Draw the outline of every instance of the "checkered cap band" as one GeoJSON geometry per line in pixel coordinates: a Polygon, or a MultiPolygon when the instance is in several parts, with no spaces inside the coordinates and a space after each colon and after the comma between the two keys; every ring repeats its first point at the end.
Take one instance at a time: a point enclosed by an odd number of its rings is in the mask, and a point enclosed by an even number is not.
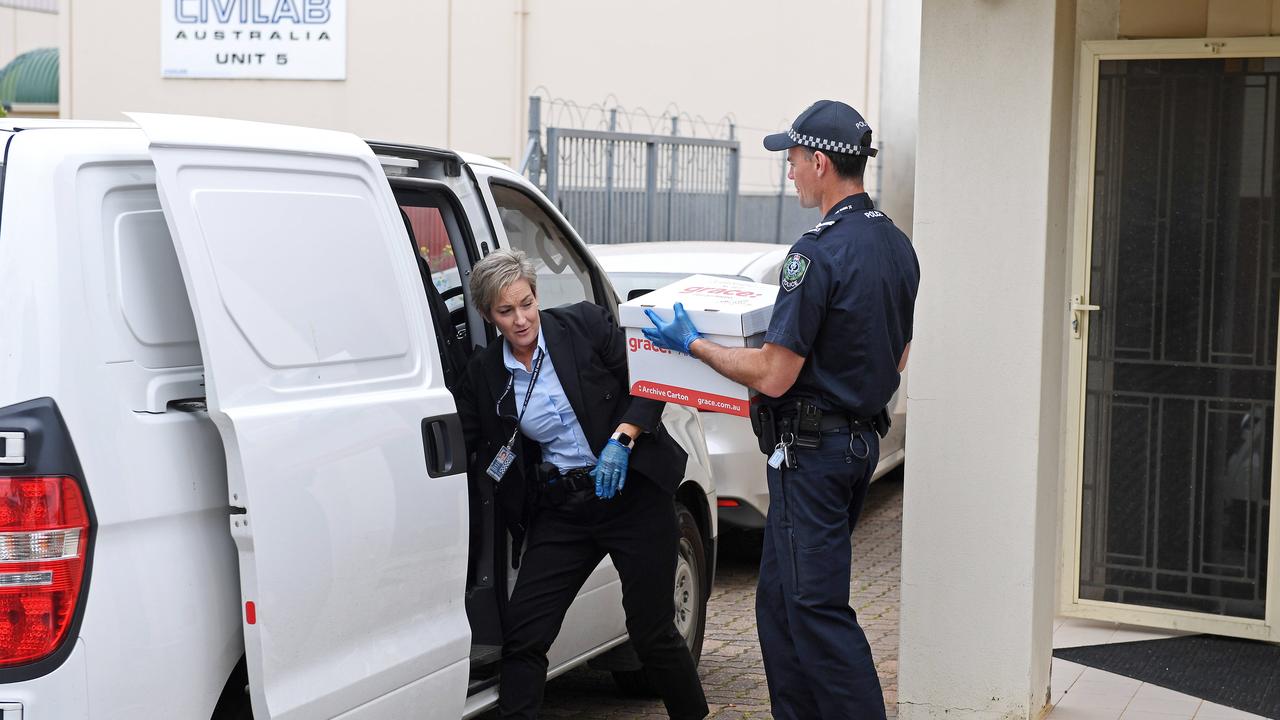
{"type": "Polygon", "coordinates": [[[801,145],[827,151],[855,155],[867,154],[865,151],[870,149],[864,146],[857,146],[842,142],[829,140],[809,135],[802,134],[791,128],[787,133],[791,140],[801,145]]]}

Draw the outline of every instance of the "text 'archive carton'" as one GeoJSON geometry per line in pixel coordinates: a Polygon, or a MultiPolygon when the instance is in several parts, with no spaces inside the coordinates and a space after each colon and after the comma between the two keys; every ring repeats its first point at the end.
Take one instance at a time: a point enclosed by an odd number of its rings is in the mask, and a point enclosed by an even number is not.
{"type": "Polygon", "coordinates": [[[721,375],[702,362],[684,353],[666,350],[654,345],[644,335],[641,329],[654,327],[644,311],[651,308],[664,320],[671,320],[675,303],[681,303],[698,331],[709,340],[728,347],[760,347],[769,324],[778,287],[770,285],[704,275],[694,275],[627,302],[619,307],[619,323],[626,331],[631,395],[657,399],[705,410],[743,416],[749,416],[750,398],[754,391],[721,375]]]}

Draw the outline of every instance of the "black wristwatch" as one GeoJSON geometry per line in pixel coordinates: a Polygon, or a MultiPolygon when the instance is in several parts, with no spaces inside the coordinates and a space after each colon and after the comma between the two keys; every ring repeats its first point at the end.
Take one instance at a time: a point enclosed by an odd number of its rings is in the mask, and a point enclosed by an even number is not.
{"type": "Polygon", "coordinates": [[[610,438],[617,441],[630,451],[634,444],[634,439],[626,433],[621,431],[617,431],[610,438]]]}

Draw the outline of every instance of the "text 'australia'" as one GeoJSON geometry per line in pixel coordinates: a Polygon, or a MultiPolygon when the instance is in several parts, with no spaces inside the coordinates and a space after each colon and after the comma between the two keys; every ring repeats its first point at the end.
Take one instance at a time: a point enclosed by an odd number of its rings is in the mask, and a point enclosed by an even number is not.
{"type": "Polygon", "coordinates": [[[212,39],[216,41],[235,40],[302,41],[328,41],[332,39],[327,31],[312,32],[308,31],[290,31],[286,32],[272,31],[268,32],[235,30],[231,31],[212,31],[202,30],[188,32],[184,30],[179,30],[174,37],[178,40],[193,40],[200,41],[212,39]]]}

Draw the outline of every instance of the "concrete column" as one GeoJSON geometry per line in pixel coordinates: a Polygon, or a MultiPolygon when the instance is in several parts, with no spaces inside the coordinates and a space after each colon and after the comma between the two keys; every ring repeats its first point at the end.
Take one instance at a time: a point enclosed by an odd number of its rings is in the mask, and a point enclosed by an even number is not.
{"type": "Polygon", "coordinates": [[[891,0],[883,5],[879,122],[874,125],[874,144],[881,149],[876,164],[879,169],[879,207],[910,235],[912,231],[920,64],[921,0],[891,0]]]}
{"type": "Polygon", "coordinates": [[[1036,718],[1047,703],[1055,600],[1062,444],[1063,355],[1066,333],[1065,292],[1075,13],[1075,0],[924,0],[922,20],[914,240],[923,270],[910,372],[908,423],[909,453],[905,479],[899,700],[901,718],[1036,718]]]}

